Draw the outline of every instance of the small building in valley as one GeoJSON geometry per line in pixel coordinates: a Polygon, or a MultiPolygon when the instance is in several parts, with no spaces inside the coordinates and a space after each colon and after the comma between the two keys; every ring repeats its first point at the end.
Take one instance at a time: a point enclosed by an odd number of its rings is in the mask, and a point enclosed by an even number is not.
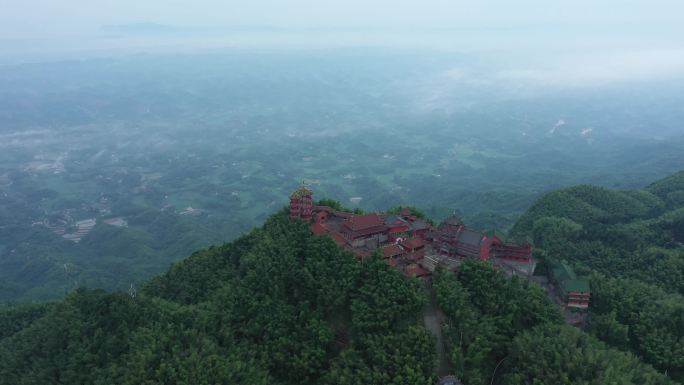
{"type": "Polygon", "coordinates": [[[558,289],[558,291],[566,305],[570,307],[585,309],[589,307],[591,296],[591,289],[588,281],[580,279],[578,279],[572,267],[568,265],[566,261],[564,261],[552,267],[552,279],[558,289]]]}

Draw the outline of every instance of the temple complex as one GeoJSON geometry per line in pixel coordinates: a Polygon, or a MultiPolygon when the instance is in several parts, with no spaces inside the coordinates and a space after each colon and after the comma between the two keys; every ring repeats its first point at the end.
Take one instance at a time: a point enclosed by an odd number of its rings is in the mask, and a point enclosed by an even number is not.
{"type": "Polygon", "coordinates": [[[442,266],[450,270],[456,270],[465,259],[469,258],[487,261],[510,275],[531,276],[537,263],[532,256],[533,249],[531,243],[506,240],[504,236],[496,231],[482,232],[469,228],[455,215],[448,217],[436,227],[407,208],[402,208],[398,214],[380,213],[356,214],[337,210],[327,206],[313,205],[312,190],[305,186],[300,186],[290,197],[290,219],[310,221],[312,234],[329,236],[340,246],[353,253],[360,258],[364,258],[379,250],[386,262],[407,275],[421,277],[429,276],[437,266],[442,266]]]}

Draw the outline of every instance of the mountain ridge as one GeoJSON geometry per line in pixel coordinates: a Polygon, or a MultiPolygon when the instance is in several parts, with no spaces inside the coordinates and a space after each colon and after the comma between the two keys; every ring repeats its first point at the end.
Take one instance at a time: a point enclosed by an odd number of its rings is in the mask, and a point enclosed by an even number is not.
{"type": "MultiPolygon", "coordinates": [[[[0,308],[0,384],[146,383],[337,384],[375,383],[392,384],[423,384],[436,382],[434,340],[420,320],[430,289],[388,267],[377,255],[361,261],[326,237],[313,237],[306,222],[289,220],[284,209],[267,220],[264,225],[230,243],[199,250],[142,286],[135,295],[78,289],[57,303],[0,308]]],[[[483,262],[466,262],[456,275],[438,268],[435,278],[437,304],[445,314],[443,329],[449,366],[467,384],[489,384],[494,371],[496,383],[526,384],[541,373],[546,381],[571,384],[570,377],[592,383],[674,384],[647,362],[676,379],[681,377],[678,347],[683,335],[676,328],[661,338],[682,307],[681,295],[671,292],[673,287],[646,283],[621,271],[604,271],[583,259],[569,258],[581,275],[590,277],[597,291],[590,312],[594,322],[588,330],[591,336],[561,324],[557,309],[538,286],[517,278],[509,279],[483,262]],[[535,359],[525,353],[534,347],[546,352],[535,359]],[[569,355],[556,355],[558,349],[569,349],[569,355]]],[[[566,252],[568,238],[596,246],[597,239],[582,240],[584,228],[622,226],[624,217],[633,214],[637,225],[651,226],[654,231],[664,224],[647,216],[665,210],[671,223],[679,220],[675,200],[655,205],[654,195],[636,194],[647,202],[635,208],[625,203],[637,199],[633,193],[612,193],[580,186],[572,194],[589,194],[593,204],[581,205],[589,214],[564,208],[552,212],[556,215],[573,214],[579,229],[569,226],[543,237],[532,229],[541,259],[575,256],[566,252]],[[610,213],[604,207],[625,208],[624,212],[610,213]],[[606,202],[606,197],[619,197],[619,202],[606,202]]],[[[666,198],[677,192],[682,172],[666,183],[655,182],[657,192],[666,198]]],[[[530,208],[530,216],[543,214],[540,209],[530,208]]],[[[609,241],[601,250],[611,250],[609,241]]]]}

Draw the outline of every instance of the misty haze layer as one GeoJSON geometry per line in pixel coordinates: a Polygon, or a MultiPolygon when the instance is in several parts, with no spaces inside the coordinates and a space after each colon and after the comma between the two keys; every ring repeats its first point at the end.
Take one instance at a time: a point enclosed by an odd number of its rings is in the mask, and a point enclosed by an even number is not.
{"type": "Polygon", "coordinates": [[[287,194],[304,179],[313,186],[318,197],[335,198],[351,206],[378,211],[399,204],[418,204],[436,219],[458,210],[473,227],[507,229],[542,192],[582,182],[621,188],[638,187],[680,169],[684,162],[680,82],[655,80],[623,81],[590,86],[552,87],[507,75],[500,62],[470,55],[423,50],[372,49],[268,51],[242,49],[220,54],[139,55],[120,58],[4,66],[0,72],[0,181],[3,230],[0,246],[4,299],[52,297],[79,285],[124,289],[166,268],[167,264],[203,246],[228,240],[251,228],[287,202],[287,194]]]}

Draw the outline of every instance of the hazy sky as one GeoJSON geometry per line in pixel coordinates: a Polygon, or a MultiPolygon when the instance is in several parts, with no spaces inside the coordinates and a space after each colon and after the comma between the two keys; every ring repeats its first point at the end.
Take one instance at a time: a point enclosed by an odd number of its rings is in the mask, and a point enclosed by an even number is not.
{"type": "MultiPolygon", "coordinates": [[[[684,0],[343,0],[193,0],[0,0],[0,64],[123,54],[134,52],[168,52],[239,47],[303,47],[376,46],[433,48],[481,55],[502,68],[499,72],[487,75],[490,81],[550,85],[570,87],[627,81],[684,77],[684,0]],[[102,30],[103,26],[135,24],[146,23],[177,27],[210,28],[211,32],[182,29],[170,34],[151,34],[135,30],[102,30]],[[232,27],[268,26],[291,28],[295,30],[268,32],[236,32],[232,27]],[[328,31],[311,31],[306,28],[332,28],[328,31]]],[[[474,75],[466,68],[455,67],[447,77],[471,81],[474,75]]]]}
{"type": "Polygon", "coordinates": [[[0,6],[0,33],[3,38],[46,37],[93,32],[101,25],[143,22],[193,26],[269,25],[295,27],[343,26],[393,28],[467,27],[472,28],[541,26],[605,27],[652,33],[652,29],[667,30],[681,24],[684,13],[684,0],[481,0],[342,0],[247,0],[243,1],[209,0],[180,1],[174,0],[3,0],[0,6]]]}

